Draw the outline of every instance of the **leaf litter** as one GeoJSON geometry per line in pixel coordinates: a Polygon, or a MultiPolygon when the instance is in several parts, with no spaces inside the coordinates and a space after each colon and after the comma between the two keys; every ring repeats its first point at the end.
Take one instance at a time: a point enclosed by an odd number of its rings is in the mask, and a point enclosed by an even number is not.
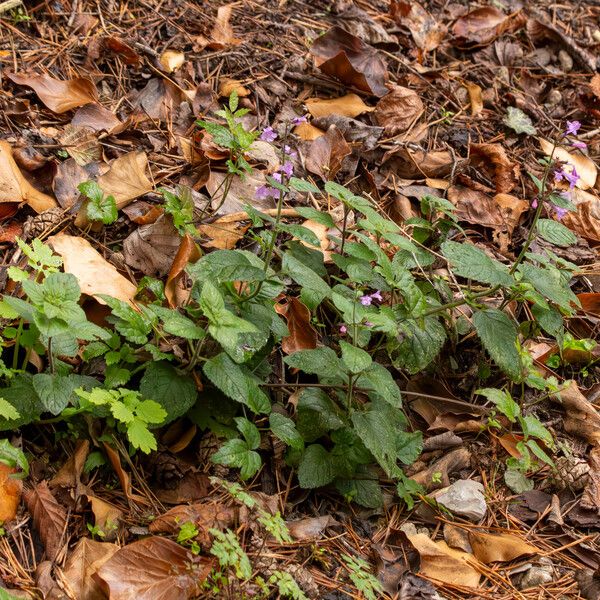
{"type": "MultiPolygon", "coordinates": [[[[149,457],[132,454],[109,437],[98,418],[67,434],[50,418],[6,433],[14,450],[0,454],[0,579],[11,595],[43,588],[49,598],[170,599],[258,596],[255,572],[284,598],[471,598],[598,597],[600,505],[598,323],[600,212],[597,164],[600,146],[596,8],[571,4],[519,8],[483,2],[470,6],[427,1],[303,3],[292,0],[280,4],[248,2],[202,6],[193,3],[149,2],[126,8],[109,1],[3,13],[0,59],[4,71],[0,152],[0,246],[5,260],[0,280],[5,295],[22,301],[26,284],[4,268],[25,268],[29,257],[15,238],[46,240],[78,284],[89,323],[120,328],[104,297],[121,299],[143,338],[156,330],[156,344],[115,346],[84,331],[71,346],[57,334],[50,357],[35,343],[24,354],[13,334],[20,325],[3,301],[3,360],[15,358],[15,373],[0,394],[0,418],[10,422],[11,408],[24,417],[37,388],[16,367],[36,364],[84,389],[98,376],[120,388],[139,383],[149,371],[131,371],[127,365],[151,362],[176,375],[178,396],[188,394],[194,409],[154,432],[159,448],[149,457]],[[337,383],[315,384],[323,366],[285,368],[285,356],[327,348],[338,339],[343,361],[354,366],[361,403],[382,401],[368,394],[366,357],[346,354],[349,338],[384,331],[385,321],[356,320],[353,330],[335,320],[348,308],[341,290],[312,280],[311,254],[320,249],[330,273],[352,272],[372,289],[361,306],[394,304],[379,292],[386,270],[360,271],[357,235],[342,263],[335,252],[340,226],[359,232],[357,200],[336,193],[336,181],[369,199],[423,246],[433,225],[472,246],[480,264],[496,261],[496,278],[506,275],[524,245],[574,275],[558,280],[566,299],[553,295],[539,263],[519,267],[521,303],[482,295],[481,306],[457,304],[448,323],[452,340],[424,373],[402,362],[419,331],[397,330],[400,357],[392,359],[410,432],[421,439],[407,455],[404,473],[420,487],[412,494],[389,485],[389,473],[362,462],[359,479],[332,478],[327,461],[379,453],[374,440],[366,449],[319,389],[335,390],[337,383]],[[293,248],[284,276],[305,288],[276,290],[272,330],[281,345],[271,354],[273,373],[263,389],[230,358],[227,372],[236,394],[249,385],[256,403],[266,390],[275,407],[271,415],[258,417],[259,435],[233,412],[227,395],[216,396],[207,370],[175,367],[190,353],[195,313],[169,323],[145,312],[149,297],[161,307],[186,307],[194,300],[190,263],[212,278],[219,251],[241,249],[240,264],[224,282],[240,297],[248,272],[268,289],[271,273],[251,262],[268,244],[270,227],[280,216],[285,224],[273,254],[293,248]],[[523,345],[511,356],[533,363],[562,386],[558,395],[527,392],[518,399],[518,416],[504,395],[478,395],[482,388],[506,389],[508,366],[490,375],[490,361],[473,340],[484,328],[473,314],[495,314],[495,327],[517,324],[523,345]],[[218,97],[227,103],[235,91],[247,131],[264,132],[244,153],[252,172],[227,175],[231,150],[215,132],[197,130],[196,118],[217,123],[218,97]],[[472,523],[448,512],[434,498],[460,479],[483,483],[488,511],[482,521],[472,523]],[[321,439],[307,425],[336,425],[328,447],[320,445],[312,470],[321,480],[306,491],[299,489],[293,471],[305,443],[321,439]],[[527,234],[538,205],[544,155],[557,160],[556,192],[574,206],[543,205],[544,219],[529,247],[527,234]],[[90,218],[78,185],[95,180],[120,213],[104,228],[90,218]],[[274,184],[284,168],[307,178],[278,211],[274,184]],[[270,464],[236,489],[234,467],[253,453],[270,464]],[[187,186],[193,206],[169,210],[159,187],[187,186]],[[523,460],[527,447],[539,466],[503,477],[508,460],[523,460]],[[560,304],[561,347],[555,341],[556,321],[540,309],[560,304]],[[236,440],[237,457],[214,463],[226,441],[236,440]],[[25,478],[15,451],[21,444],[32,469],[25,478]],[[319,309],[314,293],[330,298],[335,311],[319,309]],[[564,132],[565,123],[584,123],[578,138],[564,132]],[[237,574],[226,584],[218,578],[219,568],[237,574]],[[330,184],[324,197],[312,188],[330,184]]],[[[439,255],[422,268],[435,279],[441,301],[459,301],[463,278],[479,293],[478,273],[451,266],[439,255]]],[[[392,231],[377,229],[366,235],[398,269],[418,266],[419,245],[398,249],[392,231]]],[[[35,285],[51,278],[52,262],[42,267],[35,285]]],[[[258,345],[248,330],[240,352],[258,345]]],[[[102,418],[134,407],[132,398],[102,418]]],[[[385,438],[386,421],[375,421],[377,436],[385,438]]],[[[241,318],[225,306],[219,319],[241,318]]],[[[372,357],[388,365],[379,344],[372,357]]],[[[244,316],[251,324],[266,317],[258,313],[244,316]]],[[[66,399],[75,411],[83,396],[66,399]]]]}

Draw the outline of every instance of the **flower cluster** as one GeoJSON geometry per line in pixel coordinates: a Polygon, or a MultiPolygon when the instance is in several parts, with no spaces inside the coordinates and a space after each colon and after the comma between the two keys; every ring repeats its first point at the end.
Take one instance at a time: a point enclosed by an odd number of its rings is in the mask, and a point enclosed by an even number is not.
{"type": "MultiPolygon", "coordinates": [[[[272,179],[281,184],[284,184],[284,175],[287,180],[292,177],[294,169],[293,163],[291,159],[297,158],[297,152],[292,149],[289,145],[284,145],[284,161],[277,171],[271,175],[272,179]]],[[[274,198],[278,198],[280,194],[279,190],[273,187],[266,185],[259,186],[255,193],[255,197],[261,201],[270,197],[274,198]]],[[[266,127],[263,131],[260,137],[263,141],[267,141],[272,142],[277,138],[277,134],[272,127],[266,127]]]]}
{"type": "Polygon", "coordinates": [[[383,299],[379,290],[378,290],[373,293],[369,295],[364,295],[359,298],[360,303],[364,306],[369,306],[372,304],[373,300],[378,300],[376,301],[381,302],[383,299]]]}

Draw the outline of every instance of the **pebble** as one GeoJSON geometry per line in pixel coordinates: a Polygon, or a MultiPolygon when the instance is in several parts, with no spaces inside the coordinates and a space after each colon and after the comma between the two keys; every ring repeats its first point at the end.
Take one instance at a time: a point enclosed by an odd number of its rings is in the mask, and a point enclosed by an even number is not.
{"type": "Polygon", "coordinates": [[[472,521],[477,522],[483,519],[487,511],[487,506],[483,492],[484,488],[482,484],[473,480],[458,480],[450,486],[435,494],[435,500],[455,515],[460,516],[472,521]]]}
{"type": "Polygon", "coordinates": [[[560,50],[558,54],[558,58],[562,69],[564,73],[570,72],[573,68],[573,60],[571,56],[564,50],[560,50]]]}
{"type": "Polygon", "coordinates": [[[552,561],[547,557],[540,557],[538,566],[533,566],[526,572],[522,575],[518,583],[519,589],[523,590],[541,586],[542,585],[552,582],[554,577],[554,569],[552,561]]]}

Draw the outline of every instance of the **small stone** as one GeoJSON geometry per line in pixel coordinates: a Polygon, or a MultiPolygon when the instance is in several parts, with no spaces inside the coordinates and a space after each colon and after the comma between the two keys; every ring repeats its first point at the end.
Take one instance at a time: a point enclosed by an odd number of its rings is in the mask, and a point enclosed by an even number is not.
{"type": "Polygon", "coordinates": [[[484,489],[482,484],[473,480],[458,480],[450,486],[435,494],[435,500],[440,504],[457,516],[461,516],[471,521],[478,522],[483,519],[487,511],[487,507],[483,493],[484,489]]]}
{"type": "Polygon", "coordinates": [[[573,68],[573,60],[571,56],[564,50],[560,50],[558,54],[558,58],[562,69],[564,73],[570,72],[573,68]]]}
{"type": "Polygon", "coordinates": [[[592,38],[593,38],[595,42],[600,43],[600,30],[595,30],[592,34],[592,38]]]}
{"type": "Polygon", "coordinates": [[[415,535],[418,533],[417,528],[415,524],[411,522],[406,522],[400,526],[400,530],[404,532],[408,537],[415,535]]]}
{"type": "Polygon", "coordinates": [[[554,106],[559,104],[562,100],[562,95],[560,91],[556,89],[552,89],[547,95],[545,104],[550,106],[554,106]]]}
{"type": "Polygon", "coordinates": [[[540,557],[538,566],[534,566],[522,575],[518,583],[519,589],[523,590],[541,586],[552,582],[554,578],[554,568],[551,560],[547,557],[540,557]]]}

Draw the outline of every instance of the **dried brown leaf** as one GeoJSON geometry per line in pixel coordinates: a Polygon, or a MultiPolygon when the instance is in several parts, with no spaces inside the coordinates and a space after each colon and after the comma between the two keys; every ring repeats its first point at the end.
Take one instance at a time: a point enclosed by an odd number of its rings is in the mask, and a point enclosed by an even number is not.
{"type": "Polygon", "coordinates": [[[118,526],[123,516],[123,511],[118,507],[90,494],[85,494],[90,503],[94,519],[94,525],[104,533],[104,541],[111,541],[117,537],[118,530],[118,526]]]}
{"type": "Polygon", "coordinates": [[[526,542],[516,535],[507,533],[495,534],[489,534],[474,530],[470,530],[468,534],[469,540],[474,554],[477,559],[486,564],[494,562],[507,562],[521,557],[527,555],[536,555],[540,553],[539,549],[526,542]]]}
{"type": "Polygon", "coordinates": [[[414,41],[418,48],[426,52],[432,51],[438,47],[447,34],[447,27],[437,20],[418,3],[414,1],[391,0],[390,7],[390,15],[397,24],[405,26],[409,29],[414,41]]]}
{"type": "Polygon", "coordinates": [[[553,155],[554,159],[565,163],[571,168],[575,168],[579,177],[576,186],[580,189],[586,190],[595,186],[597,176],[597,169],[594,162],[586,156],[580,153],[570,152],[562,146],[555,147],[553,152],[554,144],[542,138],[539,138],[540,147],[547,156],[553,155]]]}
{"type": "Polygon", "coordinates": [[[118,55],[126,65],[138,66],[141,61],[140,55],[130,46],[120,38],[112,36],[103,37],[102,43],[105,49],[106,49],[113,53],[118,55]]]}
{"type": "Polygon", "coordinates": [[[332,124],[324,135],[314,140],[309,147],[306,158],[306,169],[312,173],[319,175],[324,181],[333,180],[340,169],[341,169],[344,158],[351,154],[352,150],[337,127],[332,124]]]}
{"type": "Polygon", "coordinates": [[[0,522],[8,522],[15,518],[18,507],[20,503],[23,486],[23,480],[12,476],[18,471],[14,468],[12,468],[3,463],[0,463],[0,522]]]}
{"type": "Polygon", "coordinates": [[[563,406],[565,413],[565,417],[563,422],[565,431],[586,440],[589,444],[596,445],[600,444],[600,415],[593,405],[581,392],[575,381],[570,381],[568,387],[560,391],[560,398],[554,398],[563,406]]]}
{"type": "Polygon", "coordinates": [[[372,112],[376,108],[368,106],[357,94],[351,93],[344,96],[332,99],[310,98],[304,101],[309,113],[315,118],[327,116],[335,114],[353,118],[366,112],[372,112]]]}
{"type": "Polygon", "coordinates": [[[233,249],[239,240],[243,238],[250,226],[249,222],[243,223],[245,217],[233,212],[231,215],[226,215],[218,219],[212,223],[200,225],[197,230],[202,234],[210,238],[207,242],[202,242],[202,245],[220,249],[233,249]]]}
{"type": "Polygon", "coordinates": [[[5,76],[18,85],[24,85],[33,89],[44,104],[52,111],[59,114],[97,100],[97,91],[92,81],[82,78],[61,81],[53,78],[46,74],[36,75],[30,75],[7,72],[5,76]]]}
{"type": "Polygon", "coordinates": [[[325,516],[314,517],[310,517],[292,521],[286,521],[286,524],[292,537],[298,540],[303,540],[316,539],[320,538],[323,531],[328,527],[339,525],[340,523],[334,519],[331,515],[323,515],[325,516]]]}
{"type": "Polygon", "coordinates": [[[311,317],[310,311],[301,301],[294,297],[290,296],[283,296],[275,305],[275,311],[286,319],[288,330],[290,335],[282,338],[282,350],[287,354],[292,354],[297,351],[317,348],[317,332],[310,323],[311,317]]]}
{"type": "Polygon", "coordinates": [[[466,82],[465,85],[469,96],[471,112],[471,115],[474,116],[478,115],[483,109],[483,105],[482,90],[480,86],[474,83],[470,82],[466,82]]]}
{"type": "Polygon", "coordinates": [[[65,509],[55,499],[50,490],[46,481],[42,481],[33,488],[24,491],[24,499],[28,509],[32,517],[35,528],[44,545],[47,559],[53,561],[56,557],[64,541],[63,537],[65,533],[67,522],[67,514],[65,509]]]}
{"type": "Polygon", "coordinates": [[[386,135],[394,136],[404,132],[410,128],[417,121],[424,111],[424,107],[423,103],[418,95],[415,91],[405,87],[394,85],[390,87],[389,93],[379,100],[376,106],[374,115],[378,124],[384,127],[386,135]]]}
{"type": "Polygon", "coordinates": [[[323,136],[325,132],[309,123],[302,123],[294,128],[294,133],[301,139],[305,141],[311,141],[323,136]]]}
{"type": "Polygon", "coordinates": [[[197,261],[200,257],[200,253],[195,243],[189,234],[186,234],[181,240],[180,244],[168,274],[167,280],[165,284],[165,295],[170,307],[175,308],[183,305],[187,300],[191,291],[182,285],[185,268],[188,263],[197,261]]]}
{"type": "Polygon", "coordinates": [[[112,195],[115,199],[118,208],[121,208],[136,198],[153,190],[153,185],[146,175],[146,171],[148,167],[148,161],[146,153],[142,151],[140,152],[130,152],[114,160],[111,164],[109,171],[102,175],[97,180],[98,184],[106,195],[112,195]]]}
{"type": "Polygon", "coordinates": [[[146,86],[137,95],[134,102],[135,110],[131,118],[137,121],[142,121],[148,118],[161,121],[168,122],[172,121],[172,113],[185,99],[183,92],[170,81],[163,79],[154,78],[149,80],[146,86]]]}
{"type": "Polygon", "coordinates": [[[228,97],[235,91],[239,97],[244,97],[249,96],[251,92],[246,88],[239,81],[224,77],[220,79],[219,84],[218,92],[220,97],[228,97]]]}
{"type": "Polygon", "coordinates": [[[63,259],[64,271],[73,274],[78,280],[82,293],[95,297],[98,302],[104,304],[103,300],[97,296],[106,295],[131,303],[136,293],[136,286],[118,272],[116,268],[100,255],[85,238],[60,234],[47,239],[49,244],[63,259]]]}
{"type": "Polygon", "coordinates": [[[235,37],[232,26],[229,24],[233,8],[233,4],[228,4],[218,8],[216,20],[208,43],[208,47],[214,50],[221,50],[228,47],[241,44],[243,41],[235,37]]]}
{"type": "Polygon", "coordinates": [[[402,147],[397,150],[390,151],[384,155],[384,171],[396,177],[408,179],[422,179],[434,177],[442,177],[449,174],[452,170],[454,159],[451,153],[445,150],[440,150],[427,152],[422,150],[413,150],[406,147],[402,147]]]}
{"type": "Polygon", "coordinates": [[[94,161],[100,161],[102,157],[102,149],[94,131],[86,127],[75,126],[69,123],[57,140],[62,144],[69,155],[75,160],[77,164],[83,167],[94,161]]]}
{"type": "Polygon", "coordinates": [[[514,30],[518,27],[524,25],[525,22],[520,15],[507,15],[498,9],[492,6],[486,6],[474,10],[459,18],[454,25],[452,31],[455,38],[454,43],[460,47],[483,46],[491,43],[504,32],[510,29],[514,30]]]}
{"type": "Polygon", "coordinates": [[[577,234],[586,239],[596,241],[600,241],[600,199],[595,192],[586,191],[575,188],[570,193],[572,202],[577,208],[577,212],[568,212],[562,219],[563,224],[577,234]]]}
{"type": "Polygon", "coordinates": [[[520,168],[518,163],[513,163],[508,157],[505,150],[501,145],[497,144],[484,143],[484,144],[470,144],[471,164],[477,167],[482,167],[489,172],[491,178],[494,182],[497,193],[508,194],[519,184],[520,176],[520,168]]]}
{"type": "Polygon", "coordinates": [[[104,131],[111,133],[115,133],[123,129],[124,124],[118,119],[114,113],[97,103],[89,103],[79,109],[75,112],[71,121],[71,125],[79,127],[85,127],[93,130],[97,132],[104,131]]]}
{"type": "Polygon", "coordinates": [[[190,552],[175,542],[165,538],[153,536],[133,543],[123,547],[97,570],[95,577],[111,600],[187,600],[200,592],[201,585],[212,568],[213,561],[206,558],[193,556],[190,552]]]}
{"type": "Polygon", "coordinates": [[[166,50],[159,56],[159,61],[162,66],[167,73],[170,73],[176,70],[184,64],[185,60],[185,56],[183,52],[176,51],[172,50],[166,50]]]}
{"type": "Polygon", "coordinates": [[[273,208],[275,204],[274,199],[270,197],[263,200],[256,199],[256,190],[261,186],[266,185],[266,180],[263,172],[255,170],[252,174],[246,175],[243,179],[238,176],[231,177],[229,189],[226,195],[225,194],[227,187],[224,182],[226,177],[229,177],[226,173],[211,171],[208,181],[206,183],[206,188],[211,198],[211,202],[213,210],[217,211],[219,215],[225,215],[242,211],[245,204],[248,204],[262,210],[273,208]]]}
{"type": "Polygon", "coordinates": [[[87,457],[89,452],[89,440],[78,440],[76,447],[74,451],[49,483],[50,488],[59,487],[70,487],[75,488],[80,482],[80,477],[87,457]]]}

